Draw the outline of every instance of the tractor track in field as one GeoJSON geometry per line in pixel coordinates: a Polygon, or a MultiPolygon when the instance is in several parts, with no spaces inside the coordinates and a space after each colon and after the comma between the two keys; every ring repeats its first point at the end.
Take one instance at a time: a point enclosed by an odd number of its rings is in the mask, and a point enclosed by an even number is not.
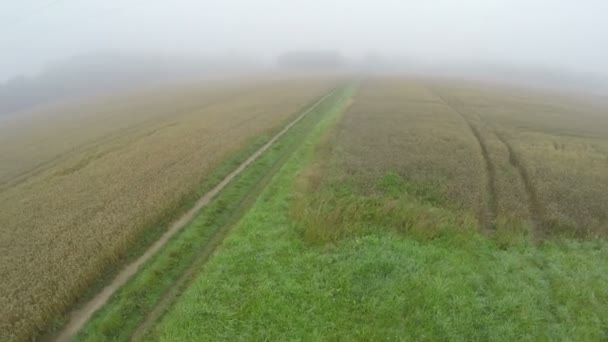
{"type": "MultiPolygon", "coordinates": [[[[164,234],[139,257],[134,261],[126,266],[116,275],[114,279],[91,299],[80,309],[72,313],[69,321],[53,339],[57,341],[70,341],[89,320],[95,312],[103,306],[117,290],[136,274],[140,267],[160,251],[171,238],[194,219],[201,209],[205,207],[237,176],[256,160],[280,138],[318,106],[337,91],[340,87],[336,87],[309,107],[277,133],[265,144],[251,155],[212,189],[200,198],[193,207],[182,216],[171,224],[164,234]]],[[[215,246],[221,242],[222,233],[213,238],[207,252],[207,258],[211,254],[215,246]]],[[[175,286],[174,295],[178,294],[179,286],[175,286]]],[[[205,260],[205,254],[202,250],[200,257],[205,260]]],[[[181,283],[185,283],[188,277],[185,276],[181,283]]],[[[163,314],[160,309],[158,314],[163,314]]],[[[171,302],[169,297],[167,304],[171,302]]]]}
{"type": "MultiPolygon", "coordinates": [[[[532,225],[532,233],[535,240],[541,240],[545,237],[547,230],[544,218],[545,214],[544,208],[539,198],[537,190],[533,183],[532,179],[523,163],[519,154],[515,150],[507,138],[504,132],[502,132],[494,125],[486,122],[492,132],[498,140],[507,150],[509,164],[516,170],[523,185],[526,196],[526,202],[532,225]]],[[[483,116],[474,110],[474,113],[484,122],[483,116]]]]}
{"type": "Polygon", "coordinates": [[[496,168],[490,157],[487,145],[478,127],[472,122],[468,116],[464,113],[455,105],[446,99],[435,90],[434,89],[430,89],[432,93],[436,96],[449,108],[460,116],[467,125],[478,143],[485,166],[486,182],[486,192],[488,196],[488,202],[483,212],[480,216],[481,225],[486,230],[490,232],[496,230],[496,220],[498,212],[498,196],[496,176],[496,168]]]}
{"type": "Polygon", "coordinates": [[[523,183],[526,194],[528,198],[527,202],[533,225],[533,232],[534,236],[537,240],[542,239],[546,232],[544,217],[545,217],[544,208],[539,199],[538,193],[526,168],[523,164],[519,155],[505,137],[504,134],[495,131],[497,138],[504,144],[508,151],[509,157],[509,162],[517,171],[523,183]]]}

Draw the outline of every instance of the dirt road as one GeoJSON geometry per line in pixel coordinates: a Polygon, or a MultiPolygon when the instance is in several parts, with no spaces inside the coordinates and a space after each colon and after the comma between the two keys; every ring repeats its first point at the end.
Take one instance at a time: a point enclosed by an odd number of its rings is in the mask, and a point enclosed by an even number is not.
{"type": "Polygon", "coordinates": [[[223,189],[238,175],[243,171],[282,136],[326,99],[336,92],[336,88],[320,99],[287,125],[279,132],[271,138],[268,142],[255,152],[211,190],[200,198],[190,210],[177,220],[173,222],[166,232],[148,249],[142,255],[119,272],[115,279],[91,299],[79,310],[73,312],[68,323],[55,338],[56,341],[70,341],[73,336],[82,328],[95,312],[102,307],[115,292],[129,280],[132,276],[136,274],[140,266],[144,264],[160,250],[170,239],[190,222],[198,213],[203,208],[223,189]]]}

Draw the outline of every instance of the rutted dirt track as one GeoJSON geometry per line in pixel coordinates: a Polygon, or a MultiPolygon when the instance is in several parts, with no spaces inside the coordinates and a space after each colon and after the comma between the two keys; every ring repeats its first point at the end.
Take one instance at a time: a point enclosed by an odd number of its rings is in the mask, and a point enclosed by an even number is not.
{"type": "Polygon", "coordinates": [[[125,267],[115,278],[115,279],[83,306],[80,310],[76,311],[72,314],[68,324],[66,325],[56,338],[57,341],[69,341],[85,324],[97,310],[101,308],[116,291],[128,281],[131,277],[137,273],[138,269],[160,250],[169,240],[192,220],[198,213],[203,208],[238,175],[244,170],[277,141],[282,136],[326,99],[335,93],[336,88],[320,99],[287,125],[279,132],[271,138],[268,142],[255,152],[211,190],[198,200],[192,208],[178,220],[172,223],[165,233],[147,250],[137,259],[125,267]]]}

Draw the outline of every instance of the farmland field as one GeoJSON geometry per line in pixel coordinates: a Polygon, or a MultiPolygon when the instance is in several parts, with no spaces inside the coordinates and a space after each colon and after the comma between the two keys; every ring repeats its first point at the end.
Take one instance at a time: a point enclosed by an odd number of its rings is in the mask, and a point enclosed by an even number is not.
{"type": "Polygon", "coordinates": [[[608,246],[605,242],[606,222],[607,115],[604,108],[561,97],[475,85],[456,85],[441,81],[387,79],[363,81],[351,107],[334,122],[328,121],[292,156],[188,286],[142,340],[185,340],[195,336],[208,340],[335,340],[601,340],[607,338],[608,318],[608,246]],[[567,123],[571,115],[577,115],[576,125],[567,123]],[[574,202],[567,196],[571,194],[585,203],[574,202]],[[557,218],[550,208],[560,208],[557,218]],[[574,182],[556,187],[559,182],[574,182]]]}
{"type": "Polygon", "coordinates": [[[126,95],[120,100],[83,105],[84,111],[59,110],[55,130],[25,122],[12,122],[2,139],[15,143],[0,148],[9,165],[0,170],[0,208],[2,255],[0,291],[11,295],[2,297],[2,327],[8,339],[20,340],[53,324],[61,337],[80,341],[289,340],[607,340],[608,334],[608,103],[602,99],[451,80],[387,77],[342,83],[326,77],[181,89],[166,92],[126,95]],[[176,217],[267,141],[274,142],[231,181],[186,225],[113,294],[93,316],[72,332],[59,320],[74,304],[97,292],[125,262],[141,254],[176,217]],[[280,138],[269,138],[296,117],[300,118],[280,138]],[[16,134],[18,125],[37,138],[16,134]],[[123,120],[119,112],[132,111],[138,114],[123,120]]]}
{"type": "Polygon", "coordinates": [[[480,132],[480,142],[486,145],[489,163],[494,168],[495,198],[497,207],[494,214],[500,222],[510,222],[513,217],[526,221],[531,234],[540,239],[555,234],[573,237],[595,237],[608,233],[608,174],[607,170],[608,142],[608,120],[606,104],[560,97],[546,95],[535,95],[515,90],[499,92],[495,89],[456,86],[452,84],[438,89],[444,101],[467,120],[474,129],[480,132]]]}
{"type": "Polygon", "coordinates": [[[158,237],[169,221],[182,212],[297,114],[316,99],[325,94],[335,85],[335,80],[310,78],[297,80],[253,81],[215,86],[210,84],[192,85],[124,95],[47,109],[39,113],[24,114],[2,124],[0,135],[0,182],[0,248],[1,252],[0,273],[0,340],[23,340],[47,329],[74,304],[100,285],[121,263],[158,237]]]}

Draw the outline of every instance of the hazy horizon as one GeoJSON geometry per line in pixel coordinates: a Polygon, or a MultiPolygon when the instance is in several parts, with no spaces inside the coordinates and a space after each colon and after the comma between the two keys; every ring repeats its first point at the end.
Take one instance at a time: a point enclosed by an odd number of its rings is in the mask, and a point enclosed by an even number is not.
{"type": "Polygon", "coordinates": [[[286,2],[270,0],[244,1],[240,0],[200,2],[180,0],[170,2],[134,0],[83,0],[25,0],[0,4],[0,49],[0,83],[21,74],[34,75],[49,66],[76,56],[102,53],[147,56],[158,58],[221,58],[231,56],[263,64],[271,63],[276,56],[286,51],[314,49],[336,50],[352,60],[361,60],[373,56],[420,65],[490,65],[557,70],[600,75],[608,75],[608,23],[602,18],[608,11],[608,3],[596,0],[559,2],[545,0],[525,1],[480,0],[427,2],[379,0],[374,1],[316,0],[286,2]]]}

